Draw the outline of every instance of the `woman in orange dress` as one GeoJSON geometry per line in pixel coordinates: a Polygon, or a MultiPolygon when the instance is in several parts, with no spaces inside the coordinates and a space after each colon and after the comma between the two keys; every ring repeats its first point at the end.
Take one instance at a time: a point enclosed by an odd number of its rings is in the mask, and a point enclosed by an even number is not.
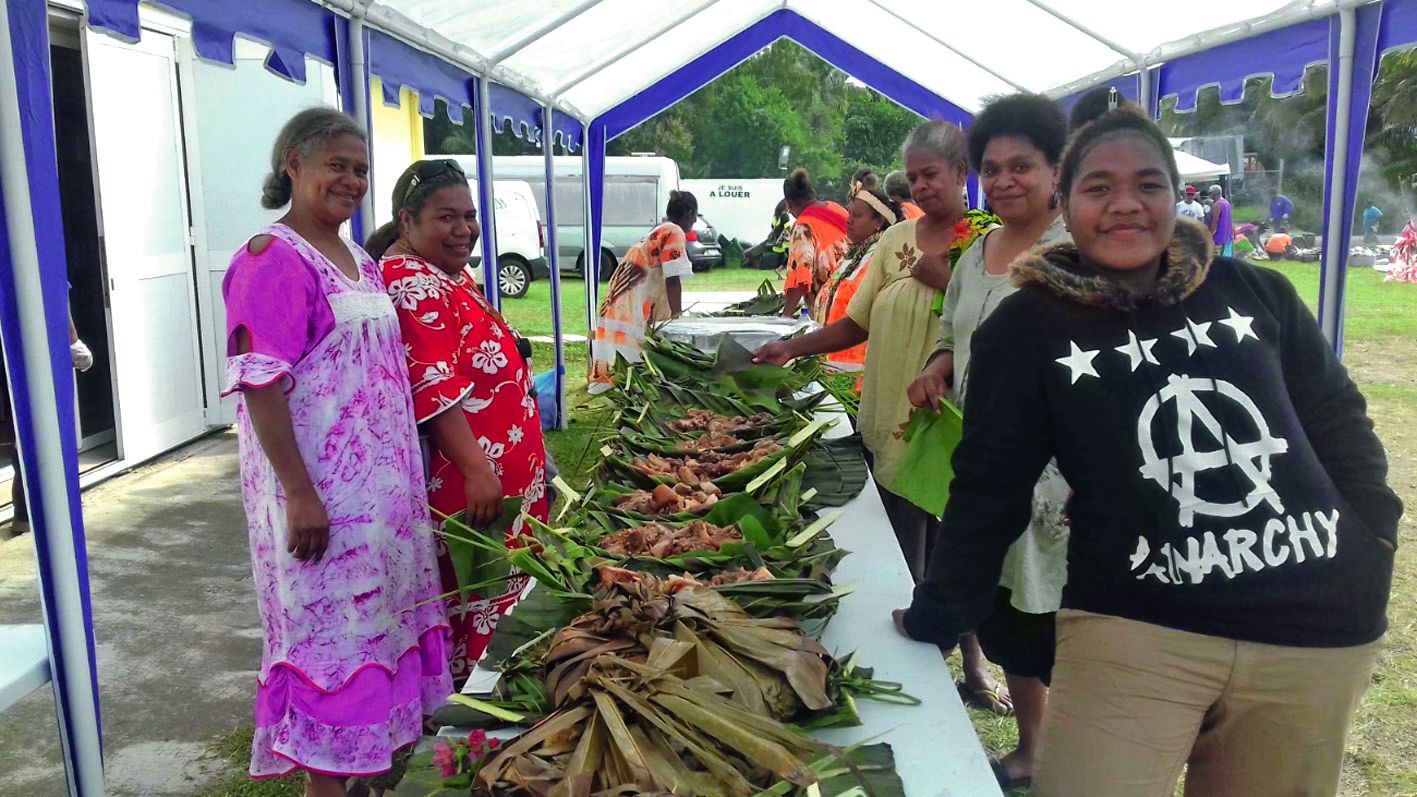
{"type": "Polygon", "coordinates": [[[687,255],[685,230],[692,229],[698,218],[696,198],[689,192],[671,191],[666,213],[666,221],[653,229],[641,242],[630,248],[613,273],[591,346],[592,364],[589,376],[589,393],[598,394],[610,389],[617,355],[631,362],[639,362],[647,324],[669,320],[681,312],[681,280],[692,276],[692,267],[687,255]]]}
{"type": "MultiPolygon", "coordinates": [[[[857,185],[849,202],[846,239],[849,243],[846,255],[837,269],[828,278],[818,293],[812,316],[819,324],[828,325],[846,316],[847,308],[866,274],[882,233],[902,218],[899,205],[880,191],[857,185]]],[[[855,346],[827,354],[827,361],[841,370],[859,371],[864,367],[867,343],[863,342],[855,346]]]]}
{"type": "Polygon", "coordinates": [[[808,173],[799,167],[784,182],[784,197],[795,220],[790,236],[787,276],[784,288],[785,295],[784,316],[795,317],[800,306],[811,307],[818,290],[832,273],[836,271],[846,253],[847,211],[837,203],[819,200],[808,173]]]}

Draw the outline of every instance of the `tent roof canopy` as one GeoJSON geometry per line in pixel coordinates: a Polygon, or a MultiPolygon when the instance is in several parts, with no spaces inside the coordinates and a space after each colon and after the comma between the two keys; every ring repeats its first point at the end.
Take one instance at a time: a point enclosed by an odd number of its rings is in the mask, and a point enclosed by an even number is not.
{"type": "Polygon", "coordinates": [[[588,122],[779,10],[787,9],[966,111],[976,111],[990,96],[1024,89],[1061,96],[1148,66],[1268,31],[1336,13],[1340,4],[1357,5],[1351,0],[1207,0],[1181,4],[1151,4],[1143,15],[1127,0],[991,0],[987,3],[904,0],[683,0],[674,4],[643,0],[375,0],[367,7],[370,22],[417,42],[437,42],[472,68],[535,99],[549,102],[588,122]]]}

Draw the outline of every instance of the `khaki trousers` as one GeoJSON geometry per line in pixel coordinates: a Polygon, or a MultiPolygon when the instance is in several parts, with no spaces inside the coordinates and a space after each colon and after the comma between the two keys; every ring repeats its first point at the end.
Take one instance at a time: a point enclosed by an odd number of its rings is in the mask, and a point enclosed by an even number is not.
{"type": "Polygon", "coordinates": [[[1184,632],[1142,622],[1065,609],[1057,616],[1057,650],[1033,793],[1039,797],[1172,797],[1182,769],[1186,766],[1185,794],[1189,797],[1334,795],[1337,791],[1347,729],[1372,673],[1383,640],[1349,648],[1300,648],[1260,644],[1184,632]]]}

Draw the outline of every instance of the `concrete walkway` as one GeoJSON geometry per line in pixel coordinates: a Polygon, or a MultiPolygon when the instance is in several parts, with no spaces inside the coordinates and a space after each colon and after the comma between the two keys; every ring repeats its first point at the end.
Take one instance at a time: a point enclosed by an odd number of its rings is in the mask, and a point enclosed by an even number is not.
{"type": "MultiPolygon", "coordinates": [[[[261,645],[239,486],[235,436],[228,432],[206,438],[148,466],[92,489],[84,497],[109,794],[119,795],[191,795],[225,773],[225,763],[206,754],[212,741],[251,721],[251,701],[261,645]]],[[[52,693],[47,686],[0,715],[0,795],[63,795],[65,790],[52,693]]],[[[0,623],[39,622],[40,614],[33,544],[29,536],[10,538],[0,531],[0,623]]]]}

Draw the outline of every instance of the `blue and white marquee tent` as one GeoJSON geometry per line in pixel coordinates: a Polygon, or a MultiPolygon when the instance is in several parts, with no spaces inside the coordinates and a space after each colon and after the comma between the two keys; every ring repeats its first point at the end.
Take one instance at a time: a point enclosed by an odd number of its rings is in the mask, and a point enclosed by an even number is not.
{"type": "MultiPolygon", "coordinates": [[[[1215,0],[1141,4],[1120,0],[737,0],[271,0],[159,0],[155,5],[191,19],[192,44],[201,59],[231,64],[236,35],[268,44],[267,69],[292,81],[304,81],[307,57],[333,66],[343,107],[368,122],[371,102],[392,100],[401,87],[414,90],[425,115],[443,98],[455,117],[472,108],[479,143],[481,208],[491,208],[490,132],[507,124],[536,140],[554,140],[585,158],[586,251],[598,251],[605,145],[785,35],[910,110],[964,124],[991,95],[1021,90],[1047,92],[1068,106],[1090,86],[1112,85],[1156,114],[1162,98],[1175,96],[1177,110],[1193,109],[1199,88],[1217,85],[1223,101],[1239,101],[1247,78],[1272,74],[1275,95],[1297,92],[1307,67],[1328,65],[1329,99],[1320,324],[1336,348],[1342,348],[1344,278],[1364,129],[1379,57],[1389,51],[1417,45],[1417,0],[1215,0]],[[369,99],[370,77],[380,77],[386,97],[369,99]]],[[[73,423],[72,377],[67,350],[65,263],[44,0],[4,0],[0,19],[0,322],[41,568],[49,671],[54,683],[72,794],[103,794],[98,695],[73,423]]],[[[138,0],[87,0],[86,25],[130,42],[140,37],[138,0]]],[[[559,366],[561,333],[554,201],[549,200],[547,224],[559,366]]],[[[487,213],[483,243],[486,269],[496,262],[495,216],[487,213]]],[[[588,278],[587,321],[594,312],[596,281],[588,278]]],[[[367,208],[356,224],[356,235],[371,225],[367,208]]],[[[496,281],[489,272],[485,282],[495,299],[496,281]]],[[[551,147],[546,147],[547,179],[551,178],[551,147]]]]}

